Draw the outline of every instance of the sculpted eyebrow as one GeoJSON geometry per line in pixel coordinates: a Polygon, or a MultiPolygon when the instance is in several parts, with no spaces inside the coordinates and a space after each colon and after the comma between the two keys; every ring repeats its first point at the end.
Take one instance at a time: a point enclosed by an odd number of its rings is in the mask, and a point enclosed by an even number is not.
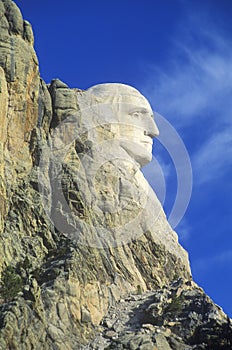
{"type": "Polygon", "coordinates": [[[131,114],[135,112],[139,112],[145,114],[151,112],[147,109],[142,107],[136,107],[132,109],[129,111],[129,114],[131,114]]]}
{"type": "Polygon", "coordinates": [[[152,112],[149,110],[143,107],[138,107],[131,109],[129,112],[129,114],[133,114],[135,112],[139,112],[143,114],[149,114],[149,116],[153,119],[154,119],[154,115],[153,112],[152,112]]]}

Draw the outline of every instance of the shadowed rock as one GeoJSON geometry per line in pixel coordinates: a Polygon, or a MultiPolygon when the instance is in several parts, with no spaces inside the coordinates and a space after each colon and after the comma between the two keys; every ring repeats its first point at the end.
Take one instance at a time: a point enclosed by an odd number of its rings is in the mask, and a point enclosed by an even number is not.
{"type": "Polygon", "coordinates": [[[222,311],[214,312],[217,308],[202,291],[198,299],[198,287],[191,283],[191,275],[187,254],[179,244],[176,233],[170,227],[160,204],[141,173],[140,168],[151,159],[151,138],[158,134],[149,103],[136,89],[121,84],[99,85],[84,91],[80,89],[71,89],[57,78],[47,86],[40,77],[37,58],[33,48],[33,35],[30,24],[23,20],[19,9],[12,0],[0,0],[0,7],[0,178],[0,270],[1,274],[0,297],[0,349],[79,349],[93,339],[104,316],[122,299],[140,292],[142,311],[139,315],[129,306],[133,315],[125,316],[125,323],[106,330],[107,346],[116,346],[147,349],[154,345],[160,350],[166,346],[176,350],[178,344],[188,347],[201,346],[206,342],[210,316],[213,315],[213,325],[210,336],[218,344],[222,344],[226,335],[228,343],[231,336],[230,323],[222,311]],[[179,304],[177,287],[171,284],[176,278],[183,278],[190,286],[181,293],[185,307],[176,310],[179,304]],[[207,306],[207,318],[203,319],[198,307],[188,302],[192,292],[201,305],[207,306]],[[133,326],[138,330],[138,334],[131,333],[128,339],[124,338],[123,331],[133,326]],[[112,340],[120,331],[123,335],[121,344],[112,340]],[[150,300],[156,295],[164,295],[164,301],[150,300]],[[172,324],[176,312],[181,323],[172,324]],[[149,330],[140,340],[140,329],[149,330]],[[159,333],[155,327],[168,330],[159,333]],[[193,321],[195,333],[190,333],[193,321]],[[153,303],[158,311],[154,314],[153,303]],[[169,292],[174,294],[168,299],[169,292]],[[170,325],[166,324],[166,315],[170,325]]]}

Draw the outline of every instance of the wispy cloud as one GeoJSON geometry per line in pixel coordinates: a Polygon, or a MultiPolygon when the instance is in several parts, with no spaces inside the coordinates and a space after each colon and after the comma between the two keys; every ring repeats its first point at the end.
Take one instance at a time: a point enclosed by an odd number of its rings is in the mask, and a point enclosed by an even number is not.
{"type": "Polygon", "coordinates": [[[197,184],[201,184],[211,180],[218,176],[222,177],[232,166],[231,148],[232,144],[232,48],[230,40],[224,35],[205,17],[200,17],[186,14],[186,17],[181,27],[186,29],[184,34],[177,31],[173,36],[173,45],[170,49],[170,56],[166,63],[166,67],[158,68],[149,63],[147,70],[149,77],[145,85],[144,90],[154,107],[176,127],[182,132],[182,136],[186,139],[192,139],[196,137],[193,132],[201,134],[202,138],[198,145],[190,148],[194,177],[197,184]]]}
{"type": "Polygon", "coordinates": [[[196,175],[195,180],[197,184],[202,184],[207,182],[211,180],[217,179],[223,176],[227,172],[232,170],[232,126],[220,132],[216,132],[205,142],[194,156],[192,161],[193,167],[196,175]]]}
{"type": "MultiPolygon", "coordinates": [[[[155,67],[150,64],[147,68],[150,77],[145,89],[154,106],[158,111],[184,126],[191,124],[197,115],[199,120],[207,118],[210,111],[217,112],[221,121],[230,122],[232,101],[230,97],[232,92],[232,47],[231,42],[213,31],[202,30],[197,33],[197,37],[201,37],[201,42],[192,39],[195,33],[190,32],[188,36],[173,39],[173,51],[170,55],[170,59],[167,63],[165,70],[155,67]]],[[[195,25],[194,28],[199,27],[195,25]]]]}
{"type": "Polygon", "coordinates": [[[232,262],[232,250],[227,250],[225,251],[220,253],[220,254],[206,258],[201,259],[197,259],[195,262],[194,260],[192,265],[195,272],[195,273],[202,272],[213,269],[214,266],[221,267],[223,267],[223,265],[231,264],[232,262]]]}

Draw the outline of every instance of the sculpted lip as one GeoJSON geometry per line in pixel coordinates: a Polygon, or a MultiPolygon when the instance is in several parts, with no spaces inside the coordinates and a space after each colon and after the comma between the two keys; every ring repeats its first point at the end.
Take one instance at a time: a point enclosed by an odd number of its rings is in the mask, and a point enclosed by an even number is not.
{"type": "Polygon", "coordinates": [[[150,137],[144,140],[141,140],[141,143],[152,145],[153,143],[152,137],[151,139],[150,137]]]}
{"type": "Polygon", "coordinates": [[[144,140],[140,141],[143,143],[152,144],[152,141],[144,140]]]}

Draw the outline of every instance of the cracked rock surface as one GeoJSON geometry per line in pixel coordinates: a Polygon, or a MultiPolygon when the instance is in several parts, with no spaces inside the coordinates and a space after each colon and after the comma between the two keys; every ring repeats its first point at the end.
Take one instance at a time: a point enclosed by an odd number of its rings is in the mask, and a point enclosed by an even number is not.
{"type": "MultiPolygon", "coordinates": [[[[88,137],[78,127],[79,106],[77,97],[86,93],[79,89],[71,89],[59,79],[54,79],[47,86],[40,76],[38,62],[33,46],[33,32],[30,24],[22,18],[21,12],[12,0],[0,0],[0,278],[0,350],[51,350],[107,349],[231,349],[231,321],[191,280],[191,274],[187,252],[178,244],[177,234],[171,230],[161,206],[158,218],[154,224],[124,245],[99,247],[77,243],[62,228],[62,224],[72,226],[73,222],[67,214],[67,206],[74,214],[77,235],[90,239],[98,237],[98,228],[103,220],[112,229],[116,219],[120,221],[116,215],[110,215],[99,206],[98,216],[94,215],[93,209],[98,203],[98,194],[91,192],[79,167],[87,150],[90,164],[94,157],[88,137]],[[71,136],[64,132],[67,120],[76,123],[76,137],[67,148],[58,173],[49,157],[41,157],[51,145],[52,137],[60,132],[59,139],[64,145],[71,136]],[[60,220],[61,225],[59,229],[52,224],[48,214],[60,220]],[[62,200],[57,194],[57,188],[63,193],[62,200]],[[88,200],[92,203],[92,207],[86,204],[88,200]],[[172,283],[180,278],[182,282],[172,283]]],[[[133,166],[126,172],[123,165],[108,164],[98,172],[96,184],[99,195],[111,194],[113,199],[127,198],[127,206],[123,220],[131,219],[137,215],[135,211],[137,201],[130,189],[131,184],[136,184],[133,166]]],[[[112,137],[112,132],[106,127],[100,130],[101,138],[112,137]]],[[[56,155],[60,155],[58,146],[56,155]]]]}
{"type": "Polygon", "coordinates": [[[221,308],[213,303],[211,299],[193,282],[186,280],[179,279],[168,286],[156,291],[152,291],[140,294],[133,294],[121,300],[113,307],[109,311],[106,317],[102,320],[99,332],[91,343],[84,347],[83,350],[125,349],[132,350],[175,350],[206,349],[210,350],[231,349],[232,345],[232,322],[223,312],[221,308]]]}

